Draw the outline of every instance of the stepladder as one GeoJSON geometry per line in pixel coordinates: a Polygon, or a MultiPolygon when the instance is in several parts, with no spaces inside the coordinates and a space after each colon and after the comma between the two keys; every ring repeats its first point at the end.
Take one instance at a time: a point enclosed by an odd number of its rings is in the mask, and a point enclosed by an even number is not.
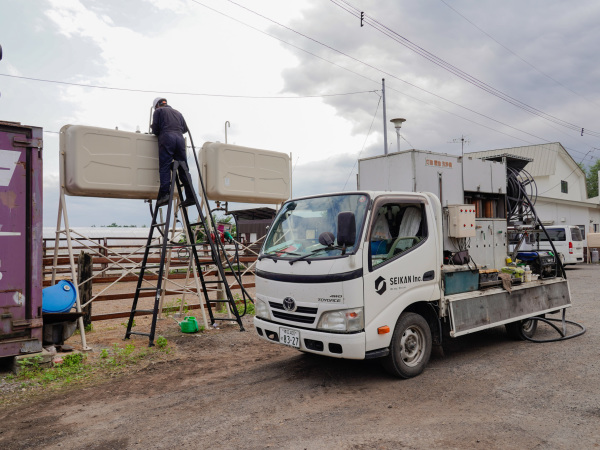
{"type": "MultiPolygon", "coordinates": [[[[219,240],[210,212],[205,214],[198,197],[193,189],[187,190],[193,192],[192,199],[189,195],[183,202],[184,186],[184,176],[189,186],[193,186],[189,170],[185,161],[174,161],[171,176],[171,182],[168,201],[165,205],[156,204],[151,208],[152,220],[139,274],[125,336],[127,340],[133,335],[148,337],[150,346],[154,345],[158,318],[161,313],[161,299],[164,295],[168,268],[167,260],[168,252],[175,248],[187,248],[190,260],[188,270],[192,270],[199,280],[198,287],[201,300],[200,307],[204,309],[203,302],[208,312],[211,326],[216,326],[219,321],[237,322],[241,331],[245,331],[227,275],[233,273],[233,267],[222,244],[219,240]],[[169,226],[172,220],[177,220],[176,216],[177,210],[181,211],[183,230],[186,237],[185,245],[169,237],[169,226]],[[135,317],[143,314],[152,316],[149,329],[139,330],[135,322],[135,317]],[[140,298],[143,291],[154,292],[152,308],[140,307],[140,298]],[[191,223],[188,209],[193,207],[197,212],[197,220],[191,223]],[[157,273],[156,284],[145,280],[144,275],[157,273]],[[159,264],[149,264],[150,256],[160,253],[159,264]],[[159,213],[160,207],[167,207],[164,221],[159,213]],[[201,247],[208,249],[208,255],[199,256],[201,247]],[[154,243],[157,233],[160,239],[158,244],[154,243]],[[225,309],[225,314],[217,312],[225,309]]],[[[243,287],[240,279],[238,284],[243,287]]]]}

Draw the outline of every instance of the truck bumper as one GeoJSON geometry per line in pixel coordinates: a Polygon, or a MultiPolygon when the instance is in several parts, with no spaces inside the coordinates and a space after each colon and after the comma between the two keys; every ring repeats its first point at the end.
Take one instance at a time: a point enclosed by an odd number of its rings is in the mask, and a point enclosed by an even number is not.
{"type": "Polygon", "coordinates": [[[259,337],[265,340],[282,345],[279,341],[280,328],[284,328],[294,330],[300,333],[299,348],[300,351],[318,354],[336,358],[353,359],[365,359],[365,332],[348,334],[328,333],[318,331],[302,329],[274,323],[255,317],[254,324],[259,337]]]}

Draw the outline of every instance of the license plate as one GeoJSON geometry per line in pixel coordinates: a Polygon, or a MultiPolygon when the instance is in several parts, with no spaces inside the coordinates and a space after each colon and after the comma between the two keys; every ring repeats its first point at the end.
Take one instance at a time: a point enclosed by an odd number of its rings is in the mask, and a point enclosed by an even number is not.
{"type": "Polygon", "coordinates": [[[300,332],[298,331],[285,328],[280,328],[279,337],[279,342],[285,345],[295,348],[300,348],[300,332]]]}

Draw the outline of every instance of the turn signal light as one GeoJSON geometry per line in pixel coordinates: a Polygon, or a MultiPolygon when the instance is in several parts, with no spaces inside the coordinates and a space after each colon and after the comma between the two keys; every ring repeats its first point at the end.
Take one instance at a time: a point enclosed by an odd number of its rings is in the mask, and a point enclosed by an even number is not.
{"type": "Polygon", "coordinates": [[[378,334],[386,334],[390,332],[390,327],[388,326],[383,326],[378,328],[378,334]]]}

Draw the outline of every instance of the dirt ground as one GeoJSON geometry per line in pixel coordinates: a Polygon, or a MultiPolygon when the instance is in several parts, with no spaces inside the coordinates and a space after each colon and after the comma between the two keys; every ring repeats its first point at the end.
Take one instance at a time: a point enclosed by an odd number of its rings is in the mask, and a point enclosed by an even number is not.
{"type": "MultiPolygon", "coordinates": [[[[377,361],[347,361],[302,354],[295,350],[263,342],[255,334],[250,318],[246,318],[246,333],[231,325],[197,335],[182,334],[173,320],[160,321],[159,330],[176,349],[170,358],[104,382],[83,385],[58,393],[43,394],[0,410],[0,447],[4,449],[36,448],[294,448],[392,449],[403,448],[539,448],[600,448],[600,331],[599,266],[583,265],[567,269],[573,300],[567,319],[585,324],[588,333],[571,340],[544,344],[510,341],[501,327],[449,341],[441,351],[436,351],[422,376],[404,381],[387,376],[377,361]]],[[[97,352],[109,339],[120,339],[125,332],[119,321],[99,325],[87,338],[97,352]]],[[[537,337],[551,334],[543,324],[543,330],[537,337]]]]}

